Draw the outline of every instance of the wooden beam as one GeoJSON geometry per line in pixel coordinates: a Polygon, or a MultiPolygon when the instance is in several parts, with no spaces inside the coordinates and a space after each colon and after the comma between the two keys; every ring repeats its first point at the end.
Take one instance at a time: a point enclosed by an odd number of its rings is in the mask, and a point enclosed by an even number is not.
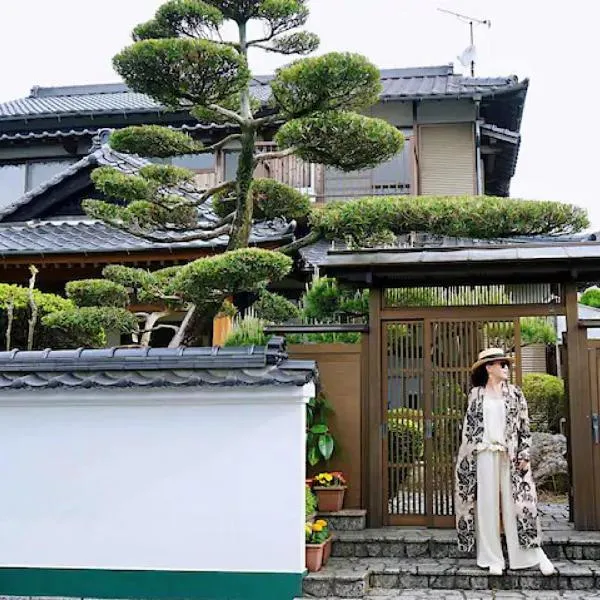
{"type": "Polygon", "coordinates": [[[382,304],[383,290],[376,288],[371,288],[369,298],[369,321],[370,325],[369,342],[369,386],[367,420],[368,442],[367,450],[368,478],[368,484],[366,492],[367,501],[368,521],[370,527],[380,527],[384,524],[382,484],[383,470],[382,435],[383,412],[382,407],[382,355],[383,351],[382,336],[382,328],[380,317],[382,304]]]}
{"type": "Polygon", "coordinates": [[[575,528],[579,530],[596,530],[600,524],[596,520],[596,503],[594,479],[596,475],[591,469],[593,462],[593,454],[591,434],[591,413],[586,331],[578,327],[578,303],[576,283],[565,284],[567,339],[567,358],[569,422],[569,435],[568,440],[572,463],[571,481],[573,500],[573,511],[575,528]]]}

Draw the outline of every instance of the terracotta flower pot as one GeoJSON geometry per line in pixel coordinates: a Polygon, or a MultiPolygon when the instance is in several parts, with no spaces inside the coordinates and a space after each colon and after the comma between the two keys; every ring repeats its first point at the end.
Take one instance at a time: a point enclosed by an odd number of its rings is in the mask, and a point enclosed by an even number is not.
{"type": "Polygon", "coordinates": [[[333,539],[331,535],[324,543],[323,555],[323,559],[322,561],[323,565],[326,565],[331,555],[332,549],[332,541],[333,539]]]}
{"type": "Polygon", "coordinates": [[[343,486],[328,487],[314,486],[312,491],[317,495],[318,508],[320,512],[337,512],[342,510],[345,491],[347,487],[343,486]]]}
{"type": "Polygon", "coordinates": [[[323,564],[324,549],[326,542],[319,544],[305,544],[305,559],[306,567],[309,572],[314,572],[318,571],[322,568],[323,564]]]}

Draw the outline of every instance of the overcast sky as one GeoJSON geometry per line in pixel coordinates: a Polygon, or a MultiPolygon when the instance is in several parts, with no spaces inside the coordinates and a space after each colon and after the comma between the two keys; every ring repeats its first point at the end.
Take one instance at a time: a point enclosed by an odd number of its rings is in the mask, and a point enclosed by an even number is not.
{"type": "MultiPolygon", "coordinates": [[[[533,0],[311,0],[310,30],[318,33],[322,41],[320,52],[343,50],[361,52],[381,68],[435,65],[457,62],[456,57],[468,44],[468,26],[453,17],[437,12],[438,6],[491,21],[491,29],[481,26],[476,29],[476,44],[478,51],[477,76],[501,76],[513,74],[531,80],[522,129],[523,139],[516,175],[512,182],[511,195],[520,198],[558,200],[586,207],[595,226],[600,228],[600,205],[595,188],[600,127],[597,108],[599,87],[595,56],[599,55],[597,13],[591,0],[556,1],[557,10],[547,10],[550,3],[533,0]]],[[[111,57],[130,41],[130,31],[134,25],[151,17],[162,0],[103,0],[99,2],[76,0],[0,0],[0,101],[26,96],[33,85],[45,86],[110,82],[118,79],[111,65],[111,57]]],[[[254,50],[250,63],[256,73],[269,73],[286,60],[254,50]]],[[[454,68],[464,71],[458,63],[454,68]]]]}

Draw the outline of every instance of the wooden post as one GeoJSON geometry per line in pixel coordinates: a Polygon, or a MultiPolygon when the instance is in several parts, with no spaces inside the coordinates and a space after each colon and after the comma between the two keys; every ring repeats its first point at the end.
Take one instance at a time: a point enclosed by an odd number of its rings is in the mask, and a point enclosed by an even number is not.
{"type": "Polygon", "coordinates": [[[578,327],[578,314],[577,289],[575,283],[569,283],[565,287],[568,359],[569,403],[569,441],[572,460],[571,482],[573,495],[573,512],[575,528],[579,530],[596,530],[599,525],[596,519],[596,508],[597,500],[594,492],[596,475],[593,471],[593,448],[592,439],[590,393],[587,350],[587,336],[585,331],[578,327]]]}
{"type": "Polygon", "coordinates": [[[381,314],[383,289],[371,289],[369,299],[369,390],[368,397],[367,432],[368,444],[367,448],[368,482],[366,493],[368,522],[370,527],[381,527],[384,523],[382,486],[382,477],[387,476],[383,472],[382,437],[383,433],[382,406],[382,329],[381,314]]]}

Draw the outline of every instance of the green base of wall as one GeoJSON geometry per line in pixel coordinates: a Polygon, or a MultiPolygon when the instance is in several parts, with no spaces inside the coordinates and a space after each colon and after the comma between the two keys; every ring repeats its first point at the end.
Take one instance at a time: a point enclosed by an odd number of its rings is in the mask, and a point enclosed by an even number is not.
{"type": "Polygon", "coordinates": [[[0,568],[0,596],[56,596],[78,598],[142,599],[173,600],[291,600],[302,595],[302,585],[303,573],[252,573],[230,572],[153,571],[88,569],[14,568],[0,568]]]}

